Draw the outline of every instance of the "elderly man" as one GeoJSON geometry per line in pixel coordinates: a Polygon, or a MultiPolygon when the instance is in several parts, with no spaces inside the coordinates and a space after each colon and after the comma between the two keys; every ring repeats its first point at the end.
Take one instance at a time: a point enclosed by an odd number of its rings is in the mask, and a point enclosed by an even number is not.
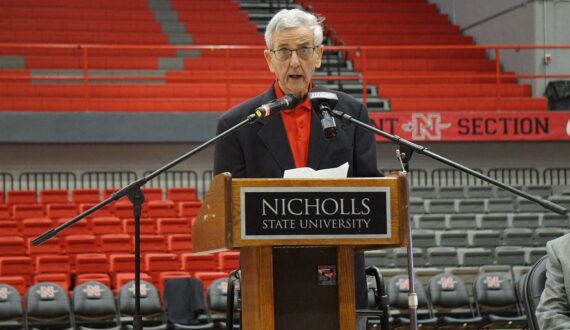
{"type": "MultiPolygon", "coordinates": [[[[349,176],[360,177],[376,177],[381,175],[377,168],[375,140],[372,134],[361,129],[349,126],[341,126],[336,138],[328,140],[324,137],[319,118],[312,108],[307,95],[312,87],[312,78],[316,69],[320,67],[323,53],[323,32],[321,24],[315,16],[297,9],[281,11],[275,15],[268,25],[265,37],[267,48],[264,53],[270,72],[275,74],[276,80],[264,93],[237,106],[222,115],[218,121],[218,133],[222,132],[246,118],[255,109],[261,105],[288,94],[298,95],[302,101],[295,109],[282,111],[277,115],[259,121],[251,127],[247,127],[221,141],[216,145],[214,168],[214,173],[229,172],[235,177],[260,178],[273,178],[282,177],[285,170],[300,167],[308,166],[314,169],[335,167],[347,162],[349,163],[349,176]]],[[[362,103],[341,92],[335,92],[339,99],[337,108],[362,121],[369,123],[368,112],[362,103]]]]}
{"type": "MultiPolygon", "coordinates": [[[[265,32],[266,49],[264,55],[270,71],[275,74],[276,79],[265,92],[232,108],[219,118],[217,130],[221,133],[244,119],[258,107],[287,94],[297,95],[301,101],[294,109],[282,111],[276,115],[262,119],[225,138],[216,145],[214,167],[214,173],[229,172],[236,178],[281,178],[285,170],[307,166],[317,170],[339,166],[345,163],[349,164],[349,177],[377,177],[382,175],[377,168],[376,149],[374,136],[361,128],[345,125],[339,126],[336,137],[331,139],[325,138],[319,117],[312,107],[308,95],[313,86],[312,80],[315,70],[321,66],[323,51],[323,32],[322,21],[313,15],[297,9],[279,11],[270,21],[265,32]]],[[[338,98],[337,108],[366,123],[370,122],[367,110],[363,104],[345,93],[334,91],[338,98]]],[[[363,253],[356,253],[355,258],[356,308],[367,308],[367,295],[363,253]]],[[[290,257],[294,262],[303,257],[293,252],[290,257]]]]}

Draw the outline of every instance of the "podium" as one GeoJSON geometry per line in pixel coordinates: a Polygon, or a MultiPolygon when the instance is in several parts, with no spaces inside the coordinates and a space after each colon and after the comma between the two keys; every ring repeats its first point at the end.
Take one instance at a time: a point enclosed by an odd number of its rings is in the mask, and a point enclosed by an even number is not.
{"type": "Polygon", "coordinates": [[[354,330],[356,325],[354,267],[354,251],[405,246],[407,239],[407,184],[405,174],[376,178],[320,179],[232,179],[230,173],[222,173],[214,177],[192,229],[193,253],[211,253],[234,249],[240,249],[242,313],[242,324],[244,330],[266,330],[315,329],[354,330]]]}

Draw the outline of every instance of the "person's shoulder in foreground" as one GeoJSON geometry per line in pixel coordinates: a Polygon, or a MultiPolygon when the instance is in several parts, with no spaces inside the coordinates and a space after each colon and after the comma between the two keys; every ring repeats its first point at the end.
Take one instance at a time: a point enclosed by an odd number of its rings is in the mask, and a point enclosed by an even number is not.
{"type": "Polygon", "coordinates": [[[570,234],[565,235],[550,241],[546,245],[547,253],[548,257],[546,266],[547,268],[545,287],[538,306],[536,312],[537,319],[541,329],[555,330],[570,329],[570,304],[569,300],[570,288],[570,260],[569,256],[570,250],[570,234]]]}

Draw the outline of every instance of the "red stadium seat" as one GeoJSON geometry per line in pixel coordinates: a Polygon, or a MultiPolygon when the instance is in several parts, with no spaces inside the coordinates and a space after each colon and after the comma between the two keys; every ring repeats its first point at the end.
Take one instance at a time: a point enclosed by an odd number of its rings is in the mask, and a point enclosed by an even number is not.
{"type": "Polygon", "coordinates": [[[10,219],[11,217],[11,209],[9,205],[5,204],[0,204],[0,219],[10,219]]]}
{"type": "Polygon", "coordinates": [[[33,246],[32,243],[33,237],[27,239],[28,255],[33,256],[49,254],[57,255],[61,253],[60,237],[53,237],[48,240],[43,242],[40,246],[33,246]]]}
{"type": "Polygon", "coordinates": [[[196,217],[202,205],[202,201],[189,201],[185,202],[181,202],[179,205],[179,216],[191,218],[196,217]]]}
{"type": "MultiPolygon", "coordinates": [[[[91,232],[89,226],[89,220],[84,218],[76,222],[72,225],[66,228],[58,234],[62,237],[70,235],[81,234],[90,234],[91,232]]],[[[66,217],[65,217],[57,220],[56,223],[57,225],[61,225],[65,223],[71,219],[66,217]]]]}
{"type": "Polygon", "coordinates": [[[35,258],[35,270],[36,274],[49,273],[69,273],[71,269],[70,257],[66,255],[40,255],[35,258]]]}
{"type": "Polygon", "coordinates": [[[64,203],[62,204],[51,204],[47,205],[47,217],[54,219],[65,218],[69,219],[73,218],[79,214],[77,205],[73,203],[64,203]]]}
{"type": "Polygon", "coordinates": [[[16,221],[12,220],[0,220],[0,237],[3,236],[15,236],[19,235],[19,231],[18,224],[16,221]]]}
{"type": "MultiPolygon", "coordinates": [[[[107,199],[108,198],[114,193],[118,191],[118,188],[105,188],[103,192],[103,198],[107,199]]],[[[125,200],[126,200],[126,198],[122,199],[125,200]]]]}
{"type": "Polygon", "coordinates": [[[125,234],[104,234],[99,237],[99,243],[101,252],[106,253],[132,253],[133,251],[132,240],[131,235],[125,234]]]}
{"type": "Polygon", "coordinates": [[[10,205],[21,204],[37,204],[36,191],[32,190],[9,190],[6,194],[6,204],[10,205]]]}
{"type": "Polygon", "coordinates": [[[190,228],[189,223],[187,218],[159,218],[157,222],[157,232],[162,235],[175,234],[190,234],[190,228]]]}
{"type": "Polygon", "coordinates": [[[145,267],[144,269],[146,273],[151,274],[164,271],[176,271],[180,270],[180,261],[177,254],[171,253],[148,253],[144,256],[145,260],[145,267]]]}
{"type": "MultiPolygon", "coordinates": [[[[120,253],[116,254],[110,254],[109,257],[110,269],[110,273],[114,274],[121,273],[127,273],[134,272],[134,264],[135,258],[133,254],[120,253]]],[[[140,270],[144,269],[144,259],[141,258],[140,270]]]]}
{"type": "Polygon", "coordinates": [[[144,202],[147,203],[151,201],[159,200],[163,200],[164,196],[164,194],[161,188],[141,188],[141,192],[143,193],[144,197],[144,202]]]}
{"type": "Polygon", "coordinates": [[[74,235],[70,235],[64,238],[65,246],[65,252],[68,254],[95,253],[97,253],[97,248],[96,239],[94,235],[82,234],[78,234],[74,235]]]}
{"type": "Polygon", "coordinates": [[[68,190],[64,189],[45,189],[41,191],[40,192],[40,203],[44,205],[56,203],[60,204],[64,204],[69,202],[69,194],[68,190]]]}
{"type": "Polygon", "coordinates": [[[239,251],[226,251],[218,253],[218,261],[219,269],[220,271],[228,273],[232,271],[240,268],[239,257],[240,255],[239,251]]]}
{"type": "MultiPolygon", "coordinates": [[[[156,233],[156,229],[155,226],[156,220],[148,218],[140,218],[140,234],[149,234],[151,235],[156,233]]],[[[127,218],[122,220],[122,225],[123,233],[130,234],[134,234],[134,218],[127,218]]]]}
{"type": "Polygon", "coordinates": [[[107,216],[103,217],[94,217],[91,221],[91,231],[94,235],[113,234],[122,231],[121,219],[117,217],[113,216],[107,216]]]}
{"type": "Polygon", "coordinates": [[[192,252],[192,235],[188,234],[173,234],[167,236],[168,251],[173,252],[192,252]]]}
{"type": "Polygon", "coordinates": [[[95,204],[100,202],[101,200],[101,195],[99,190],[97,189],[93,189],[85,188],[83,189],[80,188],[72,190],[71,196],[71,200],[75,203],[78,204],[87,203],[91,203],[95,204]]]}
{"type": "MultiPolygon", "coordinates": [[[[167,252],[167,248],[166,241],[165,237],[161,235],[140,235],[140,249],[141,253],[160,252],[167,252]]],[[[134,245],[134,236],[133,238],[133,247],[134,245]]]]}
{"type": "Polygon", "coordinates": [[[27,285],[32,285],[32,278],[34,271],[33,265],[31,257],[23,256],[9,256],[7,257],[0,257],[0,276],[22,276],[25,280],[27,285]]]}
{"type": "Polygon", "coordinates": [[[23,237],[15,236],[11,237],[2,237],[0,240],[0,256],[22,256],[26,255],[26,243],[23,237]]]}
{"type": "MultiPolygon", "coordinates": [[[[113,212],[114,216],[121,218],[134,218],[133,209],[131,202],[125,199],[123,199],[114,203],[113,208],[113,212]]],[[[143,210],[144,212],[144,208],[143,206],[143,210]]]]}
{"type": "Polygon", "coordinates": [[[218,266],[216,256],[213,254],[200,254],[200,255],[189,253],[182,253],[180,256],[182,264],[182,270],[187,271],[193,274],[197,272],[214,272],[218,270],[218,266]]]}
{"type": "Polygon", "coordinates": [[[175,202],[168,200],[150,200],[146,205],[146,212],[147,216],[152,218],[156,218],[177,217],[177,211],[175,207],[175,202]]]}
{"type": "MultiPolygon", "coordinates": [[[[93,213],[86,217],[88,218],[101,217],[114,216],[113,213],[113,208],[109,205],[106,206],[106,207],[99,209],[93,213]]],[[[79,213],[82,213],[90,209],[96,205],[98,203],[82,203],[80,204],[79,205],[79,213]]]]}
{"type": "Polygon", "coordinates": [[[54,227],[54,224],[52,220],[48,218],[27,218],[21,221],[21,232],[22,236],[27,237],[35,237],[48,231],[54,227]]]}
{"type": "Polygon", "coordinates": [[[77,274],[90,273],[108,273],[110,269],[108,259],[106,254],[96,253],[90,253],[88,254],[77,254],[75,258],[75,271],[77,274]]]}
{"type": "Polygon", "coordinates": [[[40,218],[46,216],[42,205],[38,204],[18,204],[13,206],[12,214],[14,219],[36,218],[40,218]]]}
{"type": "Polygon", "coordinates": [[[195,201],[196,199],[196,192],[195,188],[191,187],[181,188],[183,187],[176,187],[172,188],[167,189],[167,198],[172,201],[176,203],[190,201],[195,201]]]}

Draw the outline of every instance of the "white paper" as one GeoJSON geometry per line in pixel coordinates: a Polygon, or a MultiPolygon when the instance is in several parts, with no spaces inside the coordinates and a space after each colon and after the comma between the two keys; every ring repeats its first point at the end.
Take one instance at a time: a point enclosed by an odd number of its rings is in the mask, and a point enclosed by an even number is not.
{"type": "Polygon", "coordinates": [[[323,169],[317,171],[309,167],[305,167],[286,170],[284,173],[284,178],[347,178],[349,166],[348,162],[347,162],[335,168],[323,169]]]}

